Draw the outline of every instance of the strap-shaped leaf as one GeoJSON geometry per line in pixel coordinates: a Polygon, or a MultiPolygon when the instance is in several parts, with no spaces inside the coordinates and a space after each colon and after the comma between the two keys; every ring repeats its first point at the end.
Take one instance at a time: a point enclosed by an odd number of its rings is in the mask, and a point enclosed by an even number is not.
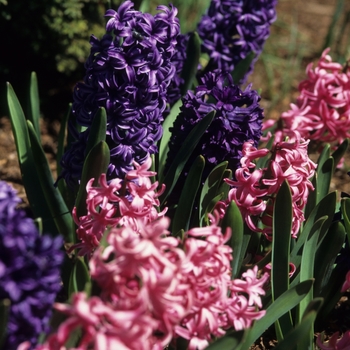
{"type": "Polygon", "coordinates": [[[328,194],[331,180],[333,174],[334,166],[334,161],[330,154],[330,145],[327,143],[321,153],[317,162],[318,165],[316,171],[317,180],[315,189],[316,193],[316,203],[317,203],[328,194]]]}
{"type": "Polygon", "coordinates": [[[300,233],[298,238],[292,250],[291,255],[291,261],[296,265],[297,269],[300,265],[303,246],[312,228],[316,221],[323,217],[328,217],[324,223],[321,230],[320,237],[323,237],[324,233],[328,230],[331,224],[335,210],[336,202],[336,192],[331,192],[321,200],[311,212],[303,228],[300,233]]]}
{"type": "Polygon", "coordinates": [[[347,235],[348,240],[350,243],[350,198],[342,198],[341,201],[341,210],[347,235]]]}
{"type": "Polygon", "coordinates": [[[87,143],[86,150],[86,154],[88,154],[92,148],[100,142],[106,140],[107,120],[107,116],[105,108],[101,107],[102,108],[99,108],[94,117],[91,126],[87,143]]]}
{"type": "MultiPolygon", "coordinates": [[[[71,114],[72,104],[69,105],[66,115],[62,118],[58,138],[58,142],[56,159],[57,167],[57,174],[60,175],[62,171],[61,160],[63,156],[65,148],[65,144],[67,131],[67,126],[68,120],[71,114]]],[[[74,192],[69,189],[65,181],[57,181],[56,184],[70,212],[73,209],[75,200],[74,192]]]]}
{"type": "Polygon", "coordinates": [[[158,172],[158,178],[161,183],[163,179],[163,173],[165,165],[167,158],[167,154],[169,150],[169,146],[168,146],[171,136],[170,128],[173,126],[174,122],[178,116],[180,112],[180,108],[182,105],[182,101],[180,98],[173,106],[169,114],[164,121],[162,126],[163,128],[163,132],[162,137],[159,143],[158,164],[158,168],[157,166],[158,172]]]}
{"type": "Polygon", "coordinates": [[[38,86],[37,77],[35,72],[31,72],[30,87],[30,106],[28,116],[28,118],[32,123],[34,127],[35,131],[39,138],[40,140],[40,126],[39,122],[40,118],[40,102],[39,97],[38,86]]]}
{"type": "Polygon", "coordinates": [[[238,63],[231,74],[233,81],[236,85],[239,85],[241,81],[244,77],[248,71],[251,64],[256,56],[255,52],[250,52],[245,58],[238,63]]]}
{"type": "MultiPolygon", "coordinates": [[[[229,190],[230,192],[230,187],[226,182],[222,181],[217,192],[219,193],[223,193],[223,198],[227,198],[228,196],[229,190]]],[[[223,175],[223,179],[232,179],[232,170],[230,169],[226,169],[223,175]]]]}
{"type": "Polygon", "coordinates": [[[74,223],[70,212],[58,189],[54,186],[54,182],[50,168],[46,157],[33,126],[31,122],[27,120],[29,135],[33,153],[33,158],[44,197],[46,201],[46,205],[49,209],[51,215],[48,217],[42,217],[44,223],[48,220],[54,220],[58,232],[62,234],[68,242],[72,242],[74,227],[74,223]]]}
{"type": "Polygon", "coordinates": [[[74,265],[71,272],[68,291],[70,296],[74,293],[85,290],[86,284],[90,282],[91,280],[88,268],[82,257],[77,257],[75,260],[74,265]]]}
{"type": "Polygon", "coordinates": [[[349,144],[349,139],[345,139],[342,143],[343,144],[339,145],[337,149],[331,155],[334,160],[334,167],[338,167],[337,166],[343,157],[348,148],[349,144]]]}
{"type": "Polygon", "coordinates": [[[213,198],[216,198],[218,195],[218,189],[222,182],[228,163],[229,162],[225,161],[217,165],[210,173],[203,185],[200,198],[200,223],[203,223],[203,221],[206,217],[209,211],[207,207],[212,206],[213,198]]]}
{"type": "Polygon", "coordinates": [[[67,123],[72,111],[72,104],[70,103],[68,107],[67,113],[65,115],[62,119],[60,125],[60,130],[58,136],[57,157],[56,155],[57,169],[57,173],[60,174],[62,168],[60,163],[64,153],[65,145],[67,130],[67,123]]]}
{"type": "Polygon", "coordinates": [[[316,311],[311,311],[302,321],[302,322],[295,327],[274,349],[283,350],[294,350],[298,349],[303,350],[308,349],[312,349],[313,344],[312,339],[310,342],[310,333],[315,320],[317,315],[316,311]]]}
{"type": "Polygon", "coordinates": [[[232,278],[236,278],[241,268],[241,264],[244,257],[245,251],[243,253],[243,247],[244,225],[242,217],[239,209],[234,201],[231,201],[226,210],[226,212],[221,224],[222,230],[224,233],[228,227],[231,229],[231,237],[228,243],[232,249],[232,255],[233,259],[231,261],[232,274],[232,278]]]}
{"type": "Polygon", "coordinates": [[[86,186],[89,180],[94,178],[94,185],[97,185],[99,178],[102,173],[106,173],[108,166],[110,162],[110,153],[108,145],[105,141],[101,141],[94,146],[88,154],[86,158],[84,163],[80,185],[76,201],[76,208],[78,217],[85,215],[87,213],[86,202],[87,193],[86,190],[86,186]]]}
{"type": "Polygon", "coordinates": [[[201,180],[203,171],[205,164],[204,156],[199,156],[194,163],[191,168],[188,174],[183,188],[181,194],[177,208],[175,212],[174,217],[172,221],[172,232],[176,233],[182,229],[186,231],[188,230],[194,204],[197,193],[202,181],[201,180]]]}
{"type": "Polygon", "coordinates": [[[315,190],[316,190],[316,203],[320,202],[320,200],[326,196],[329,192],[330,185],[334,170],[334,159],[331,157],[325,161],[322,165],[319,165],[317,172],[317,186],[315,190]]]}
{"type": "Polygon", "coordinates": [[[308,219],[310,214],[315,207],[317,203],[317,190],[316,192],[317,184],[317,174],[316,172],[311,181],[313,186],[314,186],[314,190],[310,191],[308,196],[306,205],[304,211],[304,215],[306,221],[308,219]]]}
{"type": "MultiPolygon", "coordinates": [[[[27,123],[22,108],[14,91],[11,85],[8,82],[7,87],[7,97],[9,110],[9,114],[16,145],[18,159],[22,177],[22,182],[26,192],[27,197],[35,218],[50,218],[51,214],[45,199],[37,172],[33,157],[32,147],[29,138],[27,123]]],[[[56,227],[52,220],[43,222],[45,232],[57,232],[56,227]]]]}
{"type": "Polygon", "coordinates": [[[255,322],[250,330],[242,348],[243,349],[248,349],[251,344],[262,335],[264,331],[268,328],[283,315],[300,303],[300,302],[310,290],[314,281],[312,280],[301,282],[301,283],[294,287],[289,289],[275,300],[266,310],[265,316],[255,322]]]}
{"type": "Polygon", "coordinates": [[[244,350],[244,348],[242,349],[241,344],[242,346],[244,340],[247,333],[247,331],[241,330],[243,331],[232,332],[228,332],[225,336],[220,338],[212,343],[207,347],[204,349],[208,350],[244,350]]]}
{"type": "Polygon", "coordinates": [[[197,32],[192,32],[190,35],[187,47],[186,54],[186,59],[182,70],[181,77],[184,81],[183,85],[181,87],[181,96],[186,95],[187,91],[192,89],[192,85],[196,75],[200,57],[201,53],[201,41],[197,32]]]}
{"type": "Polygon", "coordinates": [[[329,287],[328,284],[331,274],[334,268],[334,263],[336,258],[344,243],[346,234],[344,226],[341,222],[333,222],[328,231],[324,239],[318,248],[315,260],[314,269],[315,284],[314,287],[314,296],[316,297],[320,295],[322,290],[329,287]]]}
{"type": "MultiPolygon", "coordinates": [[[[271,258],[272,265],[271,276],[272,298],[275,300],[286,291],[289,289],[289,280],[290,246],[292,223],[292,198],[289,185],[285,180],[277,194],[274,206],[273,219],[272,260],[271,258]]],[[[276,325],[277,337],[279,340],[282,338],[291,330],[293,326],[290,314],[286,314],[279,319],[276,325]]]]}
{"type": "MultiPolygon", "coordinates": [[[[308,237],[304,245],[301,259],[300,270],[300,281],[308,280],[314,277],[314,265],[315,257],[317,246],[318,239],[321,232],[321,228],[327,219],[327,217],[323,217],[316,221],[309,233],[308,237]]],[[[298,311],[299,323],[308,305],[313,298],[313,287],[307,295],[300,303],[298,309],[298,311]]]]}
{"type": "Polygon", "coordinates": [[[329,316],[329,313],[333,310],[335,306],[339,301],[342,294],[340,291],[343,283],[345,279],[347,271],[344,268],[337,265],[332,271],[331,275],[327,284],[327,288],[323,289],[320,296],[324,299],[324,303],[319,313],[320,315],[319,319],[324,319],[329,316]]]}
{"type": "Polygon", "coordinates": [[[205,132],[213,120],[215,116],[215,111],[211,111],[194,127],[188,136],[183,143],[175,157],[165,177],[164,182],[166,189],[162,196],[160,198],[162,206],[166,199],[173,189],[185,165],[198,143],[202,136],[205,132]]]}

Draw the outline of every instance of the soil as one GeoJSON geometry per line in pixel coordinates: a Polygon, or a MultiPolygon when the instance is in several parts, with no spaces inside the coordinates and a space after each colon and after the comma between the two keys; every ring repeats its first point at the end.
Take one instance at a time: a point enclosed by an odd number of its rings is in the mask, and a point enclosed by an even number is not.
{"type": "MultiPolygon", "coordinates": [[[[278,64],[271,68],[276,72],[272,87],[267,87],[267,74],[264,65],[259,62],[250,80],[253,82],[253,88],[262,88],[262,104],[266,111],[266,117],[277,119],[282,112],[288,109],[290,103],[294,101],[297,95],[297,87],[300,80],[305,79],[304,71],[308,63],[316,60],[319,56],[333,15],[337,0],[315,0],[311,1],[299,0],[280,0],[277,7],[278,21],[272,28],[272,34],[266,45],[270,48],[275,45],[279,51],[274,54],[281,59],[289,60],[293,68],[293,75],[290,80],[288,94],[276,102],[273,95],[283,89],[285,77],[291,73],[286,65],[281,68],[278,64]],[[291,40],[293,41],[294,51],[290,51],[291,40]],[[302,57],[295,56],[302,49],[302,57]],[[293,65],[298,58],[299,66],[293,65]]],[[[25,205],[27,201],[21,182],[21,176],[18,164],[16,150],[9,120],[5,115],[0,120],[0,179],[8,182],[16,188],[25,205]]],[[[42,132],[41,136],[44,149],[54,174],[56,170],[56,158],[57,138],[59,127],[59,120],[48,120],[44,115],[41,121],[42,132]]],[[[345,295],[330,318],[329,323],[325,329],[329,335],[338,330],[350,329],[349,312],[350,306],[349,295],[345,295]]],[[[345,157],[345,166],[341,169],[336,170],[331,186],[332,190],[344,191],[350,194],[350,179],[347,172],[350,167],[350,152],[345,157]]],[[[273,333],[267,332],[264,337],[258,340],[252,349],[272,349],[277,345],[273,333]]],[[[59,90],[54,98],[59,100],[59,90]]],[[[348,10],[350,12],[350,2],[347,2],[348,10]]]]}

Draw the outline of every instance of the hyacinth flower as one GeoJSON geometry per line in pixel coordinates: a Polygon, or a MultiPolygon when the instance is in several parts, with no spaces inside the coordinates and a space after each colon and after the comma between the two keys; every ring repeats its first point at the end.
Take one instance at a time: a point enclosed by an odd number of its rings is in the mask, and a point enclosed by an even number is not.
{"type": "Polygon", "coordinates": [[[9,299],[10,303],[9,317],[7,327],[7,332],[2,349],[16,349],[21,342],[28,341],[30,347],[35,346],[39,335],[49,331],[49,322],[52,312],[52,306],[58,293],[61,288],[60,267],[63,260],[63,253],[60,249],[63,243],[61,237],[53,238],[47,235],[40,235],[33,221],[25,214],[24,210],[15,208],[21,201],[12,187],[1,180],[0,185],[0,300],[9,299]]]}
{"type": "Polygon", "coordinates": [[[70,250],[79,249],[79,255],[85,255],[90,256],[93,251],[98,248],[102,237],[106,229],[118,225],[127,225],[133,227],[137,232],[140,219],[142,219],[145,224],[165,215],[166,209],[160,212],[157,210],[160,204],[158,198],[164,190],[163,185],[159,191],[157,190],[158,182],[151,183],[150,177],[154,176],[155,172],[148,170],[151,166],[152,162],[149,156],[142,165],[134,162],[134,169],[127,172],[125,176],[124,180],[117,178],[107,182],[106,178],[106,174],[101,174],[99,181],[99,186],[93,186],[94,178],[89,181],[86,188],[87,194],[86,204],[87,210],[87,214],[83,216],[78,216],[76,206],[73,210],[73,217],[77,226],[77,238],[81,241],[73,246],[70,250]]]}
{"type": "MultiPolygon", "coordinates": [[[[252,142],[246,142],[243,147],[243,156],[241,160],[241,168],[237,169],[235,174],[236,180],[231,180],[227,179],[226,182],[233,186],[229,193],[228,201],[235,201],[241,212],[249,228],[256,232],[262,232],[270,241],[272,234],[272,219],[275,196],[285,179],[291,188],[293,216],[291,236],[296,239],[301,224],[304,220],[304,215],[303,210],[306,204],[309,193],[314,189],[310,179],[315,173],[316,164],[308,157],[307,148],[309,141],[304,140],[296,131],[294,137],[286,141],[277,143],[271,151],[266,148],[260,149],[256,149],[252,142]],[[266,167],[262,168],[256,168],[255,161],[270,154],[271,152],[271,158],[266,167]],[[254,218],[258,218],[262,223],[265,226],[261,229],[254,218]]],[[[223,205],[223,203],[219,203],[218,208],[223,205]]]]}
{"type": "MultiPolygon", "coordinates": [[[[67,315],[67,319],[59,326],[57,333],[50,335],[46,342],[35,349],[40,350],[66,349],[65,344],[75,329],[82,329],[82,335],[76,345],[78,349],[94,348],[103,350],[122,349],[162,349],[179,336],[187,340],[189,349],[204,349],[214,336],[218,337],[225,334],[225,330],[232,327],[237,330],[249,327],[253,321],[262,317],[266,313],[257,309],[262,307],[261,297],[265,292],[262,288],[268,277],[266,273],[258,280],[256,267],[245,272],[241,279],[230,280],[230,261],[232,257],[232,249],[225,244],[230,237],[230,229],[223,234],[217,223],[217,219],[213,218],[210,227],[194,228],[187,232],[183,243],[177,238],[170,236],[168,229],[170,219],[165,217],[149,222],[141,217],[138,221],[138,230],[127,222],[122,225],[114,226],[107,235],[107,247],[96,249],[89,263],[91,276],[100,288],[101,294],[89,297],[83,292],[73,294],[71,305],[55,304],[56,309],[67,315]]],[[[114,200],[112,193],[110,200],[114,200]]]]}
{"type": "Polygon", "coordinates": [[[350,348],[350,330],[346,332],[345,332],[342,337],[338,340],[339,332],[335,332],[326,343],[323,339],[324,337],[322,333],[318,335],[316,343],[320,350],[346,350],[350,348]]]}
{"type": "Polygon", "coordinates": [[[244,83],[248,75],[252,70],[255,62],[262,51],[264,44],[270,33],[270,27],[276,18],[276,12],[275,7],[278,0],[241,0],[237,1],[233,0],[212,0],[207,12],[202,18],[197,28],[198,33],[202,40],[202,52],[209,55],[210,60],[205,71],[211,71],[215,69],[219,69],[231,72],[243,59],[247,58],[250,53],[254,53],[255,57],[252,62],[248,71],[240,83],[244,83]]]}
{"type": "MultiPolygon", "coordinates": [[[[143,164],[149,154],[157,152],[156,142],[160,139],[162,132],[163,113],[166,108],[168,87],[174,76],[176,70],[171,61],[174,54],[179,32],[179,22],[176,17],[177,9],[173,7],[158,6],[159,13],[154,16],[134,10],[132,1],[124,1],[117,11],[110,9],[105,14],[109,19],[106,26],[107,34],[100,40],[93,35],[90,42],[92,46],[90,55],[85,65],[86,71],[84,81],[77,84],[74,91],[73,112],[74,120],[78,126],[88,128],[84,132],[88,134],[94,117],[100,107],[105,107],[107,114],[107,132],[106,141],[110,149],[111,158],[107,174],[108,179],[117,178],[123,178],[126,172],[132,169],[133,160],[143,164]]],[[[82,168],[77,165],[82,163],[86,156],[79,145],[80,140],[77,136],[77,141],[63,157],[62,162],[63,171],[61,175],[70,184],[79,180],[82,168]],[[76,152],[76,148],[81,150],[76,152]]]]}
{"type": "MultiPolygon", "coordinates": [[[[251,89],[250,84],[244,91],[235,85],[230,74],[217,71],[206,74],[202,79],[202,84],[197,86],[195,92],[190,91],[184,96],[180,114],[177,118],[172,129],[172,135],[169,144],[169,150],[167,160],[168,167],[179,148],[195,126],[211,111],[216,111],[214,119],[203,135],[187,164],[192,164],[198,155],[202,155],[205,159],[206,163],[202,178],[207,178],[209,173],[215,166],[224,161],[228,161],[228,168],[234,171],[240,166],[240,160],[242,156],[242,146],[244,142],[251,141],[257,146],[261,136],[263,109],[259,106],[260,97],[256,91],[251,89]]],[[[185,174],[189,169],[189,165],[185,169],[185,174]]]]}
{"type": "MultiPolygon", "coordinates": [[[[316,142],[323,142],[337,144],[342,143],[345,139],[350,137],[350,72],[347,65],[343,66],[339,63],[333,61],[329,54],[330,48],[324,50],[315,68],[312,63],[307,66],[306,73],[308,77],[300,83],[298,89],[300,93],[295,104],[290,104],[290,110],[281,114],[281,122],[282,127],[277,127],[275,141],[281,140],[291,132],[297,130],[303,138],[312,140],[316,142]]],[[[275,123],[271,120],[265,123],[264,128],[266,129],[275,123]]]]}

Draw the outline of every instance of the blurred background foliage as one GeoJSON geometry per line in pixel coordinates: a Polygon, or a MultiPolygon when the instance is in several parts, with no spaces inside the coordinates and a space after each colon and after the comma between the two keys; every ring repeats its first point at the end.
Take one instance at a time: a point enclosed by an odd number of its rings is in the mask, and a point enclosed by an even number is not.
{"type": "MultiPolygon", "coordinates": [[[[53,119],[59,118],[65,112],[67,104],[72,100],[72,90],[76,82],[84,77],[84,63],[90,51],[89,37],[93,34],[100,38],[103,34],[106,21],[103,15],[108,7],[117,8],[122,1],[115,0],[0,0],[0,28],[1,32],[0,43],[1,47],[0,64],[0,92],[1,96],[0,111],[2,116],[8,112],[4,109],[5,81],[11,82],[21,99],[25,94],[31,71],[37,71],[43,113],[46,118],[53,119]]],[[[289,103],[294,99],[299,81],[305,78],[306,64],[318,58],[324,47],[331,46],[333,59],[343,62],[350,56],[350,0],[322,0],[307,2],[300,0],[279,0],[277,7],[278,18],[271,28],[271,35],[267,42],[263,53],[250,80],[255,88],[261,89],[266,115],[278,118],[279,113],[287,108],[289,103]],[[322,31],[311,34],[305,23],[313,20],[322,21],[322,31]],[[305,18],[309,13],[311,18],[305,18]]],[[[211,0],[175,0],[171,1],[178,9],[182,33],[193,31],[211,0]]],[[[161,0],[134,0],[135,7],[145,11],[155,13],[157,5],[168,3],[161,0]]]]}

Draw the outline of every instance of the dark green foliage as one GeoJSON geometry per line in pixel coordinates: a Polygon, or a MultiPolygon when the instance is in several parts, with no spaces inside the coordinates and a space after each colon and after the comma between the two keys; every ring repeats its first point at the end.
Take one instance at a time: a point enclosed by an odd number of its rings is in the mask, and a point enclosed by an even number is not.
{"type": "MultiPolygon", "coordinates": [[[[14,1],[0,2],[0,28],[2,35],[0,40],[2,51],[0,58],[0,70],[1,92],[4,92],[4,81],[11,81],[21,100],[24,95],[23,87],[27,82],[31,71],[36,71],[40,82],[41,92],[41,97],[47,99],[53,95],[60,101],[64,96],[68,103],[71,98],[71,89],[75,82],[83,76],[83,66],[90,49],[89,38],[92,33],[100,37],[104,32],[105,21],[103,16],[107,5],[106,1],[92,0],[37,0],[31,1],[18,0],[14,1]]],[[[56,109],[51,107],[47,117],[52,117],[52,113],[56,113],[56,109]]],[[[67,106],[61,102],[58,106],[63,112],[67,106]]]]}

